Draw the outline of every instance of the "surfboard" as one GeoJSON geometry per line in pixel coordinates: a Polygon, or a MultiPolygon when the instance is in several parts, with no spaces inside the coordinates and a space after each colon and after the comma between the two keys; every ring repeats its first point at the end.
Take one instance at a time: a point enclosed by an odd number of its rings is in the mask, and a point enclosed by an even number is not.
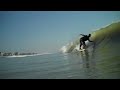
{"type": "Polygon", "coordinates": [[[82,50],[77,50],[80,51],[85,51],[87,49],[80,49],[82,50]]]}

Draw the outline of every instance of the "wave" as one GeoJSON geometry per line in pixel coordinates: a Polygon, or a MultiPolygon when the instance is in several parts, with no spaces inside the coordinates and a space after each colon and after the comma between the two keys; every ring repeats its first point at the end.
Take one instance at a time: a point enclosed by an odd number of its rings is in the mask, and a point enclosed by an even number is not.
{"type": "MultiPolygon", "coordinates": [[[[95,49],[99,51],[105,51],[111,49],[115,48],[114,49],[114,51],[117,46],[117,50],[120,49],[120,22],[115,22],[117,23],[113,23],[109,25],[108,25],[105,27],[103,27],[98,30],[91,32],[91,36],[90,40],[94,41],[94,43],[90,42],[86,42],[87,48],[88,49],[92,50],[95,49]]],[[[75,51],[79,49],[79,36],[77,39],[66,45],[61,48],[61,51],[64,53],[70,53],[75,51]]]]}

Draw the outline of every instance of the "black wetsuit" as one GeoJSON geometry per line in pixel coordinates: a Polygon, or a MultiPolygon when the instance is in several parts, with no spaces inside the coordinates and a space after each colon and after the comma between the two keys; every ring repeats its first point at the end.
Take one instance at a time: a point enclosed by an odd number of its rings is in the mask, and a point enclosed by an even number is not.
{"type": "Polygon", "coordinates": [[[82,45],[86,46],[85,41],[87,41],[87,40],[91,42],[93,42],[89,40],[89,36],[85,35],[82,35],[84,36],[80,38],[80,50],[82,45]]]}

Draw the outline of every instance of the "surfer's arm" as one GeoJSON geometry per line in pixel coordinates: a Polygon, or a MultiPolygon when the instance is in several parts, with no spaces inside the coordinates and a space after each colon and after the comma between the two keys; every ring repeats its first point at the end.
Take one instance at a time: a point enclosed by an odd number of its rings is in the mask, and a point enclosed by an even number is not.
{"type": "Polygon", "coordinates": [[[84,34],[80,34],[80,35],[85,36],[84,34]]]}
{"type": "Polygon", "coordinates": [[[89,39],[88,40],[90,42],[94,42],[89,39]]]}

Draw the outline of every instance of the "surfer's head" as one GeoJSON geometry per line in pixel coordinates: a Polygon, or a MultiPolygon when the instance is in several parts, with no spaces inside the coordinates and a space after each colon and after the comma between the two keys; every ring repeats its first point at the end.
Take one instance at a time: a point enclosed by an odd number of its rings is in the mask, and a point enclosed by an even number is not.
{"type": "Polygon", "coordinates": [[[92,35],[90,34],[87,36],[90,37],[92,35]]]}

